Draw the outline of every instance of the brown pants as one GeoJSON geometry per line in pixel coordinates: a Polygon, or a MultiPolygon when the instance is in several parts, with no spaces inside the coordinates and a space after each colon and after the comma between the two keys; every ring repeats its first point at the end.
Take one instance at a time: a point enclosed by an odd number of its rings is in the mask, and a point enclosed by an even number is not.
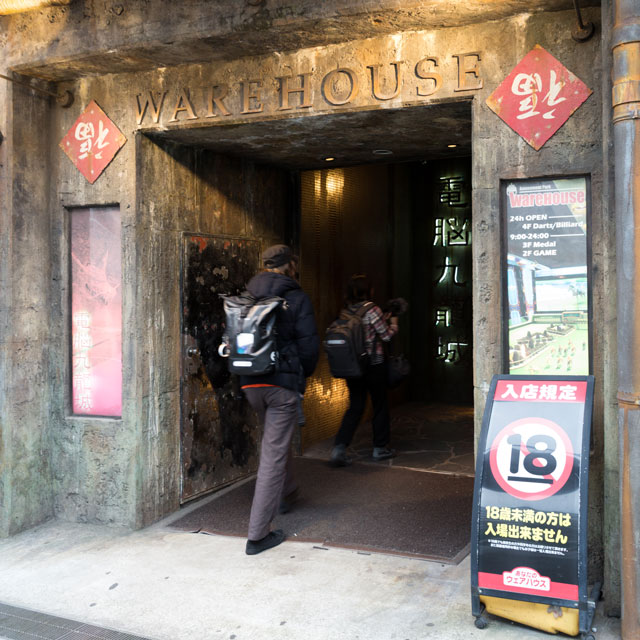
{"type": "Polygon", "coordinates": [[[244,389],[245,394],[263,426],[263,432],[260,457],[255,489],[251,510],[248,534],[248,540],[258,540],[269,534],[271,522],[277,513],[281,498],[295,490],[297,486],[292,474],[291,441],[297,422],[298,393],[282,387],[257,387],[244,389]]]}

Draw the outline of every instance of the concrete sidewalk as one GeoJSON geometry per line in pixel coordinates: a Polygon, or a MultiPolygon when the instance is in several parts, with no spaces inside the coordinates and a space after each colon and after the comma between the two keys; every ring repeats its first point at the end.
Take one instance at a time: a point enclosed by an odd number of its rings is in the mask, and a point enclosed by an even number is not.
{"type": "MultiPolygon", "coordinates": [[[[549,638],[547,634],[492,617],[488,629],[476,630],[470,610],[468,557],[457,567],[417,559],[331,548],[325,549],[291,540],[258,556],[245,556],[243,538],[184,533],[166,528],[169,521],[183,515],[184,511],[145,530],[133,532],[98,526],[52,522],[0,542],[0,602],[159,640],[227,639],[234,640],[398,640],[441,639],[516,640],[549,638]]],[[[595,624],[598,640],[620,639],[619,621],[597,614],[595,624]]]]}

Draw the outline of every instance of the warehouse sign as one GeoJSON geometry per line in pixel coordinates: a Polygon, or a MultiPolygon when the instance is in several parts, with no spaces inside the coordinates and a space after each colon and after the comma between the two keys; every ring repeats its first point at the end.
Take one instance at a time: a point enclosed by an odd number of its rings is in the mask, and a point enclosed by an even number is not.
{"type": "Polygon", "coordinates": [[[387,62],[371,61],[367,64],[333,61],[329,69],[307,64],[296,70],[274,66],[264,67],[262,73],[253,69],[251,75],[234,77],[230,70],[223,74],[224,80],[213,77],[190,83],[188,78],[171,85],[164,78],[161,87],[148,87],[135,94],[136,126],[207,122],[242,117],[288,115],[295,112],[328,111],[348,106],[367,107],[386,105],[395,101],[417,103],[447,96],[464,96],[483,88],[482,53],[477,51],[439,55],[431,54],[415,59],[398,59],[387,62]]]}
{"type": "Polygon", "coordinates": [[[568,119],[592,93],[586,85],[540,45],[536,45],[518,64],[487,100],[487,105],[508,125],[536,150],[540,149],[562,126],[568,119]]]}
{"type": "Polygon", "coordinates": [[[588,463],[593,396],[593,378],[589,376],[539,376],[535,377],[500,375],[493,378],[484,417],[479,445],[474,494],[474,509],[472,525],[472,593],[474,614],[478,615],[481,597],[488,596],[576,608],[586,608],[587,598],[586,555],[588,463]]]}

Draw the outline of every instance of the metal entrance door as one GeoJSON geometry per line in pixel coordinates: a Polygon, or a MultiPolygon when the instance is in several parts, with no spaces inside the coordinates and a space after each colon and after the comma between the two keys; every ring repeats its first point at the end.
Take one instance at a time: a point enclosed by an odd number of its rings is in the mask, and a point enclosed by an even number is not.
{"type": "Polygon", "coordinates": [[[219,294],[236,294],[243,290],[247,282],[256,272],[259,264],[260,246],[257,241],[227,237],[184,234],[182,244],[182,291],[181,460],[181,501],[184,502],[251,474],[257,469],[259,432],[254,417],[236,382],[228,372],[226,361],[218,355],[217,351],[224,328],[224,312],[219,294]]]}

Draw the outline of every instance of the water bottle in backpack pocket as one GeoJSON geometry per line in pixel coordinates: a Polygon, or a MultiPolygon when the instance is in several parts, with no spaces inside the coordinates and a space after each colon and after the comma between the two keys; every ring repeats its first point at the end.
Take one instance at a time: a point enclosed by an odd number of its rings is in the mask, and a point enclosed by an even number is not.
{"type": "Polygon", "coordinates": [[[337,319],[333,321],[326,331],[324,343],[332,376],[338,378],[357,378],[363,375],[368,365],[369,359],[366,349],[364,328],[362,319],[366,312],[372,307],[374,303],[365,303],[355,313],[347,308],[342,309],[337,319]]]}
{"type": "Polygon", "coordinates": [[[218,351],[219,355],[228,359],[228,368],[231,373],[243,375],[262,375],[274,372],[278,367],[278,352],[276,340],[276,316],[278,308],[284,303],[284,298],[272,297],[256,299],[246,291],[240,295],[234,296],[222,295],[226,321],[226,328],[218,351]]]}

